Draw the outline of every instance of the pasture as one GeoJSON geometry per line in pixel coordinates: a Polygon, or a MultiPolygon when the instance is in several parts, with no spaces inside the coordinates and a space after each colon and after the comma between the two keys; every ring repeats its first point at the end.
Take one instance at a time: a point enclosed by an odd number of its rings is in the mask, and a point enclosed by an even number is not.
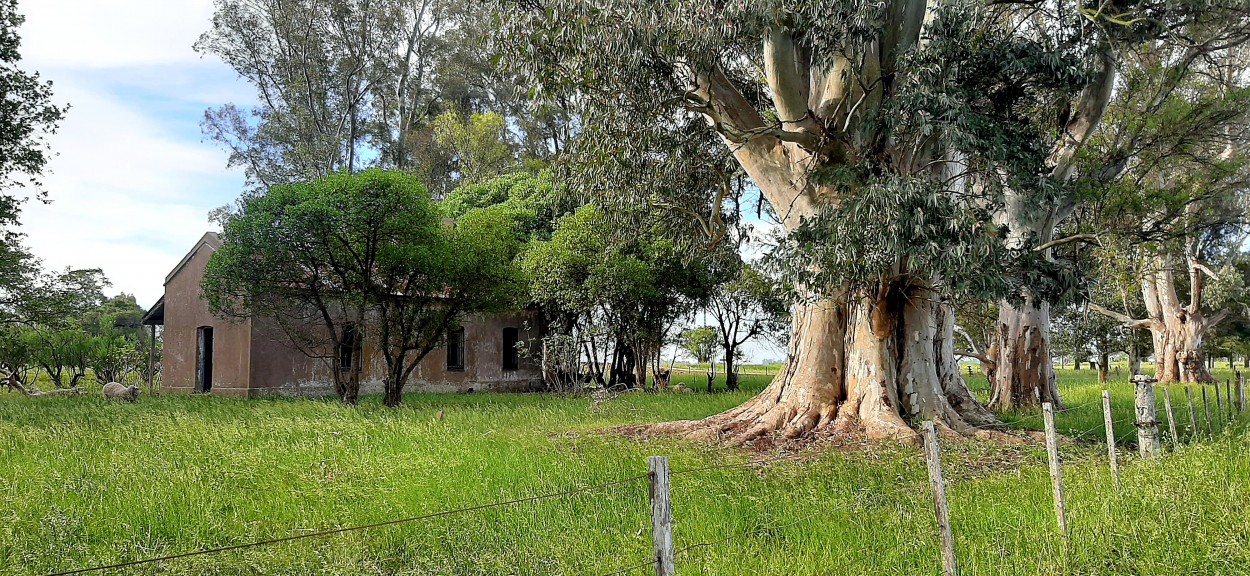
{"type": "MultiPolygon", "coordinates": [[[[744,376],[741,393],[627,394],[607,401],[539,395],[408,394],[401,409],[385,409],[376,396],[351,409],[330,400],[144,396],[135,404],[108,404],[94,396],[32,399],[0,395],[0,574],[37,575],[372,523],[598,485],[646,473],[646,455],[668,454],[675,472],[774,456],[662,438],[641,440],[603,432],[616,425],[706,416],[738,404],[766,384],[766,378],[744,376]]],[[[948,440],[943,447],[957,550],[962,574],[1250,574],[1250,436],[1244,418],[1153,462],[1139,461],[1131,449],[1132,427],[1120,426],[1123,487],[1117,492],[1108,473],[1096,372],[1061,370],[1061,391],[1072,410],[1058,414],[1058,427],[1071,436],[1062,443],[1071,535],[1065,543],[1055,526],[1045,452],[1040,445],[1013,446],[948,440]]],[[[794,461],[684,473],[673,476],[674,533],[678,549],[702,543],[677,557],[679,575],[940,574],[941,564],[924,460],[913,446],[853,446],[805,448],[794,461]]],[[[636,479],[567,496],[421,521],[115,570],[106,574],[451,574],[601,575],[648,561],[651,547],[647,482],[636,479]]],[[[1123,382],[1112,384],[1117,419],[1132,418],[1132,390],[1123,382]]],[[[1042,421],[1031,413],[1004,415],[1017,427],[1038,429],[1042,421]]],[[[676,377],[698,391],[701,374],[676,377]]]]}

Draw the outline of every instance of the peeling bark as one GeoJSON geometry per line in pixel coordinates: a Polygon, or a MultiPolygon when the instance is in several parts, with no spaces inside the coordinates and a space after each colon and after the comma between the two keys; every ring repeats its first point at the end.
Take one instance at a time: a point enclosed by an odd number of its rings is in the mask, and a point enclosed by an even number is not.
{"type": "Polygon", "coordinates": [[[1030,296],[1018,307],[1006,302],[1000,303],[1000,312],[995,335],[997,353],[990,406],[996,409],[1003,410],[1036,405],[1040,402],[1051,402],[1057,406],[1061,405],[1051,358],[1049,305],[1044,302],[1037,302],[1030,296]]]}
{"type": "Polygon", "coordinates": [[[848,436],[862,435],[873,441],[888,440],[914,441],[919,438],[913,426],[921,420],[933,419],[945,429],[968,436],[986,433],[978,428],[997,424],[996,418],[977,402],[963,380],[953,350],[953,310],[935,300],[931,290],[900,279],[874,294],[861,294],[846,298],[826,298],[795,305],[793,312],[793,336],[789,363],[765,390],[742,406],[702,420],[665,423],[640,428],[649,433],[678,434],[701,440],[721,440],[741,444],[775,433],[789,439],[813,433],[848,436]]]}

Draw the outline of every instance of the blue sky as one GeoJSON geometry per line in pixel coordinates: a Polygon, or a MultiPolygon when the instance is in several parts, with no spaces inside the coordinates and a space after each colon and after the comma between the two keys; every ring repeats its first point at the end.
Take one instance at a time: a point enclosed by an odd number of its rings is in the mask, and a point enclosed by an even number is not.
{"type": "MultiPolygon", "coordinates": [[[[232,202],[244,188],[242,170],[226,170],[227,152],[202,137],[198,124],[205,109],[230,102],[246,106],[254,101],[254,90],[216,57],[201,58],[190,46],[210,26],[212,0],[19,0],[19,10],[28,17],[23,29],[22,67],[54,82],[54,101],[71,105],[70,112],[51,142],[55,156],[43,181],[52,200],[51,204],[28,203],[21,218],[30,248],[52,269],[101,267],[113,284],[107,293],[130,292],[146,308],[163,294],[163,279],[200,236],[211,227],[206,216],[211,209],[232,202]]],[[[769,344],[748,344],[747,355],[753,359],[783,357],[785,351],[769,344]]],[[[704,323],[700,314],[691,323],[704,323]]]]}
{"type": "Polygon", "coordinates": [[[19,9],[28,19],[21,29],[23,66],[54,82],[54,100],[72,107],[51,143],[56,155],[44,180],[52,204],[27,203],[22,219],[29,246],[50,268],[101,267],[113,284],[108,293],[134,293],[142,306],[149,306],[163,293],[163,277],[209,227],[207,212],[233,200],[244,187],[242,171],[226,169],[227,152],[202,138],[198,123],[206,108],[228,102],[250,104],[254,93],[232,70],[214,58],[201,58],[190,46],[209,25],[212,0],[19,0],[19,9]]]}

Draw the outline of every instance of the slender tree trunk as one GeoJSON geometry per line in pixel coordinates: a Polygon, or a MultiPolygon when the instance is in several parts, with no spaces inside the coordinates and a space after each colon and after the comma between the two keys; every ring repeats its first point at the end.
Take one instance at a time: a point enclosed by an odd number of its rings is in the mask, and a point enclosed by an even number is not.
{"type": "MultiPolygon", "coordinates": [[[[1003,410],[1036,405],[1040,401],[1061,405],[1051,359],[1049,303],[1037,302],[1030,294],[1018,308],[1007,301],[1000,303],[1000,312],[995,336],[998,351],[990,407],[1003,410]]],[[[1076,366],[1080,370],[1081,359],[1077,355],[1076,366]]]]}
{"type": "Polygon", "coordinates": [[[387,378],[384,388],[384,405],[392,408],[400,406],[402,402],[402,392],[405,376],[404,371],[407,354],[400,354],[399,357],[390,362],[387,367],[388,371],[387,378]]]}
{"type": "Polygon", "coordinates": [[[1098,373],[1099,379],[1099,383],[1104,384],[1108,382],[1109,370],[1109,356],[1106,352],[1099,355],[1098,373]]]}
{"type": "MultiPolygon", "coordinates": [[[[633,347],[634,351],[634,364],[633,369],[634,377],[639,388],[644,390],[648,388],[647,384],[650,353],[645,350],[645,346],[640,342],[636,342],[633,347]]],[[[658,380],[654,388],[658,390],[658,380]]]]}
{"type": "Polygon", "coordinates": [[[738,378],[735,357],[737,347],[732,345],[725,346],[726,354],[725,368],[726,382],[726,387],[728,391],[735,391],[739,389],[738,378]]]}

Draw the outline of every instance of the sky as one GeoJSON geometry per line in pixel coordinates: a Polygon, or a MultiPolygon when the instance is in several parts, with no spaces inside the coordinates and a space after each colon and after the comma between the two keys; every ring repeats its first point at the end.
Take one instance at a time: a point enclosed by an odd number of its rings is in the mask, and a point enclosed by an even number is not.
{"type": "MultiPolygon", "coordinates": [[[[53,82],[54,102],[72,107],[50,142],[54,154],[42,181],[52,203],[27,202],[20,220],[30,248],[50,269],[101,268],[112,284],[106,294],[133,293],[142,307],[149,308],[163,293],[164,278],[211,225],[206,217],[211,209],[233,202],[244,188],[243,171],[226,168],[228,152],[203,138],[198,124],[206,109],[228,103],[252,105],[255,91],[222,62],[213,56],[200,57],[191,46],[210,25],[213,0],[19,0],[19,11],[28,18],[19,31],[22,38],[22,68],[53,82]]],[[[776,345],[752,342],[745,347],[751,360],[782,358],[785,351],[776,345]]],[[[705,324],[704,317],[696,317],[691,324],[705,324]]]]}
{"type": "Polygon", "coordinates": [[[57,134],[49,138],[54,156],[42,181],[52,203],[27,202],[21,218],[29,247],[51,269],[100,267],[113,284],[107,294],[133,293],[141,306],[150,307],[163,293],[164,277],[210,226],[206,216],[211,209],[232,202],[244,188],[243,171],[226,169],[227,152],[202,137],[198,122],[207,108],[230,102],[247,105],[253,101],[254,91],[220,60],[195,54],[191,44],[210,26],[212,0],[19,0],[19,11],[28,18],[19,31],[22,41],[20,66],[53,82],[53,102],[71,107],[57,134]]]}

